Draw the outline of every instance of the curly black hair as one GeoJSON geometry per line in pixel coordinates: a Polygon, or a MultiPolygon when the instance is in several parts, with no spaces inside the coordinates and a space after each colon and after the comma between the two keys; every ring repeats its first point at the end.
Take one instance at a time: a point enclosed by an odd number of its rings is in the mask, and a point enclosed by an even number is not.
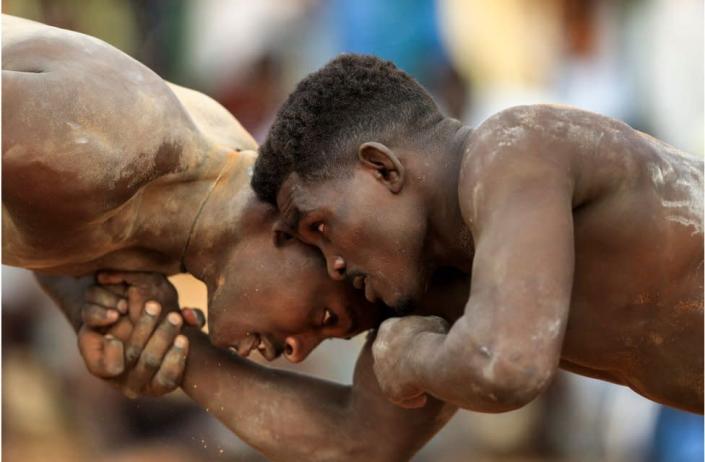
{"type": "Polygon", "coordinates": [[[281,107],[265,142],[260,148],[251,183],[259,199],[275,204],[278,191],[289,174],[295,172],[305,180],[329,178],[342,173],[357,157],[357,143],[374,140],[389,143],[412,139],[444,118],[433,99],[419,83],[392,63],[373,56],[345,54],[332,60],[322,68],[303,79],[281,107]]]}

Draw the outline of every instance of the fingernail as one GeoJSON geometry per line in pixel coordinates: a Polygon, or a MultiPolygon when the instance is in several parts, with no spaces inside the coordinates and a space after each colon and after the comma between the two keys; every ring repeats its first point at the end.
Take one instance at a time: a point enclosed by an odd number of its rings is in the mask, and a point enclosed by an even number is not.
{"type": "Polygon", "coordinates": [[[120,313],[124,313],[123,314],[127,312],[128,304],[126,300],[122,299],[118,301],[117,305],[117,309],[120,313]]]}
{"type": "Polygon", "coordinates": [[[167,317],[169,323],[175,326],[178,326],[181,322],[181,316],[175,312],[171,312],[167,317]]]}
{"type": "Polygon", "coordinates": [[[125,359],[126,359],[128,363],[130,363],[136,359],[140,354],[140,350],[134,347],[128,347],[126,352],[125,353],[125,359]]]}
{"type": "Polygon", "coordinates": [[[108,321],[114,321],[118,319],[119,315],[119,313],[118,312],[113,310],[109,310],[106,315],[108,321]]]}
{"type": "Polygon", "coordinates": [[[117,340],[114,336],[110,334],[106,334],[104,338],[109,341],[117,340]]]}
{"type": "Polygon", "coordinates": [[[203,314],[200,310],[196,309],[187,308],[186,310],[189,312],[193,319],[199,326],[204,324],[205,322],[204,316],[203,314]]]}
{"type": "Polygon", "coordinates": [[[178,336],[177,336],[174,342],[174,346],[180,349],[184,349],[185,348],[187,344],[187,340],[185,336],[181,335],[180,335],[178,336]]]}
{"type": "Polygon", "coordinates": [[[160,314],[161,307],[159,303],[152,301],[148,301],[145,306],[145,310],[148,314],[152,316],[156,316],[160,314]]]}

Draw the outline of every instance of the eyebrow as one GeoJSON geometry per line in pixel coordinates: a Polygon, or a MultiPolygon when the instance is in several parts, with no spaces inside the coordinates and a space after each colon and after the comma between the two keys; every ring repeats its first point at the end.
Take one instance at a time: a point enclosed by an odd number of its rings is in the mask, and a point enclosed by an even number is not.
{"type": "Polygon", "coordinates": [[[293,231],[297,230],[299,225],[300,220],[302,215],[298,208],[294,205],[290,205],[286,210],[284,214],[284,221],[287,227],[288,227],[293,231]]]}
{"type": "Polygon", "coordinates": [[[298,208],[293,202],[293,193],[289,193],[286,198],[286,200],[282,207],[282,213],[283,221],[290,230],[294,231],[298,229],[299,222],[301,218],[301,212],[298,208]]]}

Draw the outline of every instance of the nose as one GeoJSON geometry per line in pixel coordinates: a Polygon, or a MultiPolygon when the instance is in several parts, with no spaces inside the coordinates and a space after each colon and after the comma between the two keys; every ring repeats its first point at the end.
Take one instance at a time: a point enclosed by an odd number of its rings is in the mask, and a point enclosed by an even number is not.
{"type": "Polygon", "coordinates": [[[297,363],[303,361],[310,353],[321,341],[321,339],[317,337],[301,336],[290,336],[285,339],[285,349],[284,354],[287,359],[288,360],[293,363],[297,363]]]}
{"type": "Polygon", "coordinates": [[[343,258],[339,256],[332,256],[329,258],[327,258],[327,267],[329,275],[333,280],[343,280],[345,275],[346,268],[346,264],[343,258]]]}

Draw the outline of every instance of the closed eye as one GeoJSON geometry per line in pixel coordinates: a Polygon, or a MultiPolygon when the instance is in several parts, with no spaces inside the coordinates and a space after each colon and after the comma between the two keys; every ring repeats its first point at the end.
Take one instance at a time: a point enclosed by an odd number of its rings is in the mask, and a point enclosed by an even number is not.
{"type": "Polygon", "coordinates": [[[274,233],[273,238],[275,247],[279,247],[285,244],[293,239],[292,235],[284,231],[280,230],[275,230],[274,233]]]}

